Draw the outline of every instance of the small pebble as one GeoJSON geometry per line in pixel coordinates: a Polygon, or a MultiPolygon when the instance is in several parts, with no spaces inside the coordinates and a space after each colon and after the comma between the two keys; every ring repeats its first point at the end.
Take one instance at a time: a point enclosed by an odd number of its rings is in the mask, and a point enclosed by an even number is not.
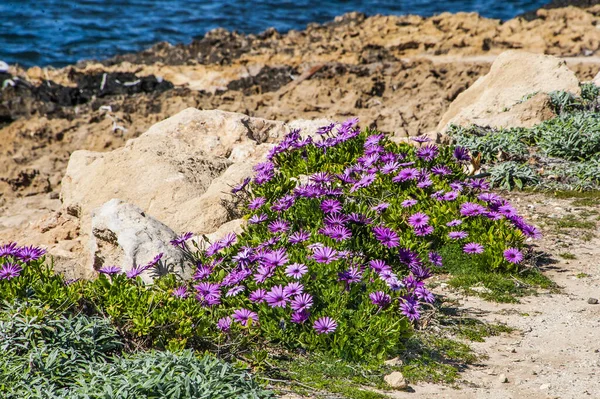
{"type": "Polygon", "coordinates": [[[549,389],[549,384],[543,384],[540,386],[540,390],[545,390],[549,389]]]}
{"type": "Polygon", "coordinates": [[[596,298],[594,298],[590,297],[587,302],[589,304],[598,304],[599,300],[596,298]]]}
{"type": "Polygon", "coordinates": [[[499,382],[503,383],[507,383],[508,381],[508,379],[506,375],[504,374],[500,374],[498,379],[499,381],[499,382]]]}

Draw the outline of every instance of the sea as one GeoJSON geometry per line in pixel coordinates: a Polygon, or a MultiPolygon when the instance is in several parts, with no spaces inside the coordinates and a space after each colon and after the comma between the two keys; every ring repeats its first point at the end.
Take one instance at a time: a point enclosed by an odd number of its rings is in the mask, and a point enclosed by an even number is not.
{"type": "Polygon", "coordinates": [[[428,16],[445,12],[477,12],[486,17],[506,20],[528,11],[535,10],[549,0],[455,0],[451,1],[419,0],[225,0],[217,1],[193,0],[0,0],[0,61],[27,67],[35,65],[61,67],[85,59],[103,59],[119,54],[140,51],[158,42],[187,43],[202,36],[209,30],[219,27],[246,33],[259,33],[272,26],[282,33],[294,29],[304,29],[309,22],[324,23],[343,13],[358,11],[370,15],[396,15],[413,14],[428,16]]]}

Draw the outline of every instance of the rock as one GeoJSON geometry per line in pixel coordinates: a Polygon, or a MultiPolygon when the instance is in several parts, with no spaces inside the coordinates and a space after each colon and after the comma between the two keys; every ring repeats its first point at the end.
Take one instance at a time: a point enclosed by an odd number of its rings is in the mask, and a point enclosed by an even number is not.
{"type": "MultiPolygon", "coordinates": [[[[190,231],[199,234],[213,233],[222,225],[239,216],[231,212],[231,188],[253,173],[252,168],[255,163],[263,160],[266,154],[292,127],[299,128],[306,126],[313,131],[330,121],[295,121],[289,124],[257,118],[252,118],[242,114],[220,111],[205,111],[189,108],[168,119],[153,125],[146,133],[135,139],[129,140],[125,146],[110,152],[75,151],[71,156],[62,184],[61,195],[64,209],[78,211],[69,213],[79,217],[82,233],[91,231],[92,211],[115,197],[134,205],[179,233],[190,231]]],[[[89,238],[82,236],[82,242],[85,247],[89,238]]],[[[94,268],[99,268],[96,261],[94,268]]]]}
{"type": "Polygon", "coordinates": [[[498,380],[501,383],[508,383],[508,379],[506,375],[503,373],[499,375],[498,380]]]}
{"type": "Polygon", "coordinates": [[[590,297],[587,301],[588,304],[598,304],[599,302],[600,301],[596,298],[590,297]]]}
{"type": "Polygon", "coordinates": [[[480,283],[479,284],[469,287],[469,290],[482,294],[488,294],[492,293],[492,290],[484,286],[480,283]]]}
{"type": "Polygon", "coordinates": [[[398,367],[403,365],[403,361],[398,357],[396,357],[385,361],[384,364],[391,366],[395,366],[398,367]]]}
{"type": "Polygon", "coordinates": [[[0,73],[8,73],[9,69],[9,65],[5,62],[1,60],[0,61],[0,73]]]}
{"type": "Polygon", "coordinates": [[[497,57],[488,74],[480,78],[469,88],[457,96],[443,116],[438,125],[438,130],[445,131],[451,124],[465,126],[473,124],[482,126],[503,127],[530,127],[554,116],[547,93],[559,90],[566,91],[576,94],[580,94],[579,81],[575,75],[564,62],[552,56],[533,54],[521,51],[506,51],[497,57]]]}
{"type": "Polygon", "coordinates": [[[540,390],[547,390],[551,387],[550,386],[549,384],[543,384],[541,385],[540,386],[540,390]]]}
{"type": "Polygon", "coordinates": [[[384,380],[391,388],[398,389],[404,389],[408,387],[408,385],[402,373],[397,371],[396,371],[384,376],[384,380]]]}
{"type": "MultiPolygon", "coordinates": [[[[170,228],[147,214],[136,206],[117,199],[112,199],[97,209],[93,211],[92,216],[90,247],[93,268],[97,270],[104,266],[111,265],[119,265],[124,272],[148,263],[158,254],[163,253],[163,262],[174,267],[176,272],[180,273],[188,279],[191,275],[191,270],[181,271],[184,264],[184,257],[183,252],[169,243],[177,236],[170,228]]],[[[144,281],[148,283],[152,281],[151,271],[146,271],[141,276],[144,281]]]]}
{"type": "Polygon", "coordinates": [[[600,86],[600,70],[595,76],[592,81],[592,83],[596,85],[596,86],[600,86]]]}

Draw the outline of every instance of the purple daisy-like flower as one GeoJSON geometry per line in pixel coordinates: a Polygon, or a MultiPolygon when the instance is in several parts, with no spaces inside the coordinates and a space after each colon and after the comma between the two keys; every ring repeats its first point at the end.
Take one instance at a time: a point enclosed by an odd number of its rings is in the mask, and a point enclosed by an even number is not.
{"type": "Polygon", "coordinates": [[[329,334],[335,331],[337,327],[337,322],[333,319],[329,317],[322,317],[315,321],[313,327],[316,331],[319,334],[329,334]]]}
{"type": "Polygon", "coordinates": [[[372,303],[380,308],[384,308],[388,306],[391,302],[391,297],[387,294],[382,291],[377,291],[369,294],[369,298],[370,298],[372,303]]]}
{"type": "Polygon", "coordinates": [[[268,305],[272,308],[280,307],[284,307],[287,305],[287,301],[289,297],[285,292],[283,287],[281,285],[277,285],[272,287],[270,291],[266,294],[265,299],[268,305]]]}
{"type": "Polygon", "coordinates": [[[105,266],[99,269],[98,272],[104,274],[108,275],[112,275],[117,274],[121,272],[121,268],[119,266],[115,266],[111,265],[112,266],[105,266]]]}
{"type": "Polygon", "coordinates": [[[281,220],[278,220],[271,222],[268,226],[269,231],[272,233],[284,233],[288,231],[290,227],[290,225],[287,221],[281,220]]]}
{"type": "Polygon", "coordinates": [[[241,285],[238,285],[231,288],[226,292],[225,296],[228,297],[232,297],[236,296],[245,290],[245,287],[241,285]]]}
{"type": "Polygon", "coordinates": [[[516,209],[509,204],[506,204],[499,207],[498,210],[501,214],[507,217],[512,217],[517,215],[517,213],[516,209]]]}
{"type": "Polygon", "coordinates": [[[434,227],[429,225],[424,225],[426,226],[422,226],[414,228],[414,232],[416,236],[426,236],[432,234],[434,230],[434,227]]]}
{"type": "Polygon", "coordinates": [[[407,208],[411,207],[417,204],[418,202],[417,200],[413,199],[405,199],[401,204],[402,207],[407,208]]]}
{"type": "Polygon", "coordinates": [[[459,193],[455,191],[451,191],[449,192],[444,194],[442,198],[446,201],[453,201],[457,199],[459,195],[459,193]]]}
{"type": "Polygon", "coordinates": [[[416,168],[404,168],[391,180],[396,183],[401,182],[418,179],[419,172],[416,168]]]}
{"type": "Polygon", "coordinates": [[[268,218],[267,214],[263,213],[261,214],[256,214],[249,218],[248,221],[251,224],[259,224],[267,220],[268,220],[268,218]]]}
{"type": "Polygon", "coordinates": [[[516,264],[520,263],[523,259],[523,255],[519,249],[517,248],[507,248],[503,253],[504,257],[508,262],[516,264]]]}
{"type": "Polygon", "coordinates": [[[325,217],[324,222],[327,225],[342,225],[346,223],[349,219],[349,217],[345,215],[340,213],[335,213],[337,214],[330,214],[325,217]]]}
{"type": "Polygon", "coordinates": [[[213,243],[205,250],[205,255],[209,257],[211,257],[213,256],[220,251],[223,247],[220,241],[217,241],[213,243]]]}
{"type": "Polygon", "coordinates": [[[445,165],[435,165],[431,170],[434,175],[443,176],[452,174],[452,170],[448,167],[445,165]]]}
{"type": "Polygon", "coordinates": [[[0,268],[0,280],[5,279],[5,280],[9,280],[11,279],[19,276],[22,269],[18,264],[10,263],[4,263],[0,268]]]}
{"type": "Polygon", "coordinates": [[[331,123],[331,124],[324,126],[318,128],[316,132],[317,134],[322,135],[330,134],[336,125],[335,123],[331,123]]]}
{"type": "Polygon", "coordinates": [[[476,203],[466,202],[462,204],[461,203],[460,211],[461,215],[470,217],[477,216],[483,214],[486,210],[486,208],[481,205],[476,203]]]}
{"type": "Polygon", "coordinates": [[[391,162],[387,162],[382,166],[380,168],[380,172],[383,174],[390,174],[398,170],[400,166],[398,162],[394,161],[389,161],[391,162]]]}
{"type": "Polygon", "coordinates": [[[294,297],[291,301],[290,305],[293,310],[298,312],[299,311],[307,310],[312,307],[313,303],[313,299],[311,295],[306,293],[302,293],[294,297]]]}
{"type": "Polygon", "coordinates": [[[411,138],[412,141],[419,143],[423,143],[430,142],[431,140],[429,137],[425,136],[421,135],[423,136],[416,136],[411,138]]]}
{"type": "Polygon", "coordinates": [[[334,177],[330,174],[326,172],[317,172],[309,177],[309,180],[315,183],[320,184],[330,183],[333,182],[334,177]]]}
{"type": "Polygon", "coordinates": [[[289,282],[284,288],[284,293],[289,297],[293,297],[302,293],[304,289],[304,287],[301,283],[297,282],[289,282]]]}
{"type": "Polygon", "coordinates": [[[337,251],[329,247],[325,246],[314,247],[312,257],[316,262],[321,263],[328,264],[338,259],[337,251]]]}
{"type": "Polygon", "coordinates": [[[377,205],[372,207],[371,206],[371,210],[376,212],[379,213],[380,213],[387,209],[390,205],[390,204],[386,202],[382,202],[377,205]]]}
{"type": "Polygon", "coordinates": [[[376,260],[373,260],[369,261],[369,265],[372,270],[379,274],[386,270],[391,272],[391,268],[382,260],[374,259],[376,260]]]}
{"type": "Polygon", "coordinates": [[[443,266],[442,257],[441,255],[433,251],[432,251],[428,253],[428,256],[430,263],[437,267],[441,267],[443,266]]]}
{"type": "Polygon", "coordinates": [[[375,134],[377,135],[372,135],[368,136],[365,140],[364,146],[365,148],[372,145],[378,144],[380,140],[384,138],[385,136],[382,134],[375,134]]]}
{"type": "Polygon", "coordinates": [[[519,227],[522,232],[525,236],[530,237],[536,239],[540,239],[542,236],[541,231],[535,226],[524,223],[520,226],[519,227]]]}
{"type": "Polygon", "coordinates": [[[194,280],[202,280],[210,276],[214,268],[213,266],[209,265],[210,266],[205,266],[200,264],[197,269],[193,277],[194,280]]]}
{"type": "Polygon", "coordinates": [[[336,213],[341,211],[342,207],[341,203],[337,200],[333,199],[327,199],[322,202],[320,206],[321,210],[325,213],[336,213]]]}
{"type": "Polygon", "coordinates": [[[294,233],[289,236],[288,241],[291,244],[296,244],[307,241],[310,237],[310,232],[302,230],[299,231],[294,233]]]}
{"type": "Polygon", "coordinates": [[[17,256],[19,252],[19,248],[15,242],[11,242],[11,243],[0,246],[0,257],[15,256],[17,256]]]}
{"type": "Polygon", "coordinates": [[[362,224],[370,224],[374,221],[372,219],[367,217],[366,215],[359,213],[351,213],[353,214],[348,215],[348,220],[355,223],[362,224]]]}
{"type": "Polygon", "coordinates": [[[288,194],[278,200],[271,206],[271,210],[278,212],[282,212],[287,210],[293,206],[295,199],[294,195],[290,194],[288,194]]]}
{"type": "Polygon", "coordinates": [[[358,182],[357,182],[351,187],[349,191],[354,192],[358,190],[358,189],[365,188],[369,186],[375,181],[376,177],[377,176],[373,173],[370,173],[363,175],[358,182]]]}
{"type": "Polygon", "coordinates": [[[132,279],[138,277],[147,269],[142,266],[136,266],[131,269],[126,271],[126,273],[125,273],[127,278],[132,279]]]}
{"type": "Polygon", "coordinates": [[[478,199],[482,201],[490,203],[491,202],[499,202],[503,200],[502,197],[497,194],[493,193],[482,193],[478,195],[478,199]]]}
{"type": "Polygon", "coordinates": [[[428,145],[418,149],[416,152],[417,157],[418,157],[426,161],[431,161],[437,157],[439,153],[439,150],[437,146],[433,145],[428,145]]]}
{"type": "Polygon", "coordinates": [[[257,272],[253,275],[254,279],[257,283],[262,283],[264,282],[273,275],[275,268],[271,266],[266,265],[262,265],[257,268],[257,272]]]}
{"type": "Polygon", "coordinates": [[[303,310],[302,311],[294,312],[291,316],[290,320],[292,323],[301,324],[305,322],[309,319],[310,315],[309,311],[303,310]]]}
{"type": "Polygon", "coordinates": [[[483,253],[484,249],[483,245],[482,245],[478,243],[472,242],[467,244],[463,247],[463,251],[466,253],[471,254],[478,254],[483,253]]]}
{"type": "Polygon", "coordinates": [[[420,318],[419,307],[418,303],[412,298],[406,298],[400,305],[401,312],[411,321],[418,320],[420,318]]]}
{"type": "Polygon", "coordinates": [[[171,240],[171,245],[182,248],[184,247],[186,241],[190,239],[194,234],[190,232],[188,232],[181,235],[173,240],[171,240]]]}
{"type": "Polygon", "coordinates": [[[289,259],[286,252],[285,248],[279,248],[264,254],[261,258],[261,263],[265,264],[274,268],[285,265],[289,259]]]}
{"type": "Polygon", "coordinates": [[[232,232],[227,234],[219,241],[219,242],[222,247],[222,248],[226,248],[230,246],[235,244],[237,241],[237,237],[236,233],[232,232]]]}
{"type": "Polygon", "coordinates": [[[347,284],[360,282],[362,277],[362,273],[359,267],[353,266],[352,266],[347,270],[338,274],[340,282],[341,281],[343,281],[347,283],[347,284]]]}
{"type": "Polygon", "coordinates": [[[428,225],[429,220],[429,216],[421,212],[417,212],[409,217],[408,220],[408,224],[415,228],[422,227],[428,225]]]}
{"type": "Polygon", "coordinates": [[[254,255],[254,249],[250,247],[244,247],[240,249],[236,255],[232,257],[232,260],[236,262],[239,266],[246,267],[248,266],[256,259],[254,255]]]}
{"type": "Polygon", "coordinates": [[[449,232],[448,235],[449,238],[454,240],[458,240],[466,238],[468,235],[468,233],[464,231],[451,231],[453,232],[449,232]]]}
{"type": "Polygon", "coordinates": [[[414,295],[420,300],[428,303],[432,303],[435,302],[435,298],[433,294],[428,290],[424,287],[423,286],[416,288],[414,291],[414,295]]]}
{"type": "Polygon", "coordinates": [[[462,224],[462,220],[458,219],[455,219],[451,221],[447,223],[446,222],[446,226],[450,227],[454,227],[462,224]]]}
{"type": "Polygon", "coordinates": [[[297,279],[300,279],[304,274],[308,272],[308,268],[303,264],[295,263],[294,264],[288,265],[285,270],[285,274],[289,277],[297,279]]]}
{"type": "Polygon", "coordinates": [[[246,178],[239,184],[233,187],[231,191],[233,195],[240,191],[244,190],[245,187],[250,183],[251,179],[250,177],[246,178]]]}
{"type": "Polygon", "coordinates": [[[395,231],[391,229],[384,226],[377,226],[372,229],[374,234],[375,238],[385,246],[391,248],[399,246],[399,238],[395,231]]]}
{"type": "Polygon", "coordinates": [[[184,285],[183,285],[176,288],[172,291],[172,296],[176,297],[177,298],[183,299],[188,297],[187,287],[184,285]]]}
{"type": "Polygon", "coordinates": [[[264,301],[267,293],[264,289],[259,288],[249,294],[248,298],[251,302],[256,303],[260,303],[264,301]]]}
{"type": "Polygon", "coordinates": [[[343,241],[350,238],[352,235],[351,230],[344,226],[338,225],[329,225],[319,231],[320,233],[325,235],[337,241],[343,241]]]}
{"type": "Polygon", "coordinates": [[[470,161],[471,157],[467,148],[459,146],[456,146],[453,152],[453,155],[455,159],[459,162],[463,162],[470,161]]]}
{"type": "Polygon", "coordinates": [[[484,179],[472,179],[471,181],[467,182],[467,185],[474,190],[477,190],[486,191],[490,189],[490,184],[484,179]]]}
{"type": "Polygon", "coordinates": [[[259,319],[258,318],[258,314],[254,312],[244,308],[240,308],[242,309],[235,310],[233,313],[232,317],[243,326],[247,326],[251,320],[255,323],[258,323],[259,319]]]}
{"type": "Polygon", "coordinates": [[[217,328],[223,332],[227,332],[231,330],[230,329],[232,324],[232,318],[228,316],[222,318],[218,320],[217,324],[217,328]]]}
{"type": "Polygon", "coordinates": [[[417,183],[417,187],[422,188],[424,188],[429,187],[433,185],[433,181],[428,178],[421,180],[417,183]]]}
{"type": "Polygon", "coordinates": [[[248,207],[251,210],[255,210],[259,208],[265,204],[266,203],[266,199],[263,197],[256,197],[249,202],[248,207]]]}
{"type": "Polygon", "coordinates": [[[36,261],[47,252],[43,249],[32,246],[25,246],[20,248],[16,256],[24,262],[36,261]]]}

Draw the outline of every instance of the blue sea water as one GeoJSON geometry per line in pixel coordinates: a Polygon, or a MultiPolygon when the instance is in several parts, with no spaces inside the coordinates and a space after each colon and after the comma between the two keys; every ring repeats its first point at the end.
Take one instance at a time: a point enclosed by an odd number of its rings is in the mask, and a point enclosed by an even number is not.
{"type": "Polygon", "coordinates": [[[506,20],[524,12],[538,8],[549,0],[455,0],[451,1],[419,0],[225,0],[218,1],[196,0],[0,0],[0,59],[8,63],[18,63],[24,66],[41,65],[63,66],[84,59],[100,59],[123,53],[139,51],[157,42],[188,43],[211,29],[218,27],[249,33],[257,33],[274,26],[280,33],[293,29],[304,29],[309,22],[325,22],[341,14],[352,11],[360,11],[368,15],[381,14],[401,15],[412,14],[427,16],[443,12],[474,11],[488,17],[506,20]]]}

